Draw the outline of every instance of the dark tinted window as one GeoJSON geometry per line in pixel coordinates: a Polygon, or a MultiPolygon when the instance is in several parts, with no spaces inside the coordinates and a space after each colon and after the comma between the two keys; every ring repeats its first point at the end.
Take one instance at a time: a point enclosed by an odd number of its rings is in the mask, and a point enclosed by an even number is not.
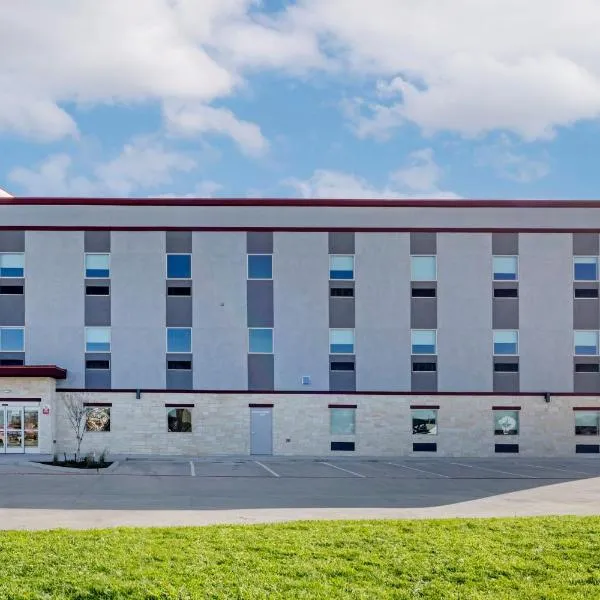
{"type": "Polygon", "coordinates": [[[600,364],[593,364],[579,363],[575,365],[575,372],[590,373],[596,373],[600,372],[600,364]]]}
{"type": "Polygon", "coordinates": [[[86,295],[104,296],[108,296],[110,294],[110,290],[109,286],[104,286],[86,285],[86,295]]]}
{"type": "Polygon", "coordinates": [[[21,295],[25,292],[23,286],[15,285],[3,285],[1,286],[0,287],[0,294],[4,294],[9,295],[7,294],[16,295],[21,295]]]}
{"type": "Polygon", "coordinates": [[[331,451],[355,451],[355,442],[348,442],[338,441],[336,442],[331,442],[331,451]]]}
{"type": "Polygon", "coordinates": [[[86,361],[86,369],[94,369],[109,370],[110,366],[109,360],[91,359],[86,361]]]}
{"type": "Polygon", "coordinates": [[[330,291],[330,295],[333,297],[354,297],[354,289],[351,287],[347,288],[331,288],[330,291]]]}
{"type": "Polygon", "coordinates": [[[20,366],[24,365],[24,360],[22,359],[0,359],[0,366],[20,366]]]}
{"type": "Polygon", "coordinates": [[[167,295],[172,296],[191,296],[191,287],[168,287],[167,291],[167,295]]]}
{"type": "Polygon", "coordinates": [[[494,291],[494,298],[514,298],[518,297],[518,288],[495,288],[494,291]]]}
{"type": "Polygon", "coordinates": [[[415,372],[435,372],[437,369],[437,364],[434,362],[414,362],[411,369],[415,372]]]}
{"type": "Polygon", "coordinates": [[[412,297],[416,298],[423,297],[436,297],[436,288],[412,288],[412,297]]]}
{"type": "Polygon", "coordinates": [[[169,360],[167,363],[167,368],[170,370],[191,370],[192,366],[191,361],[181,360],[169,360]]]}
{"type": "Polygon", "coordinates": [[[575,288],[574,294],[575,298],[598,298],[598,288],[575,288]]]}
{"type": "Polygon", "coordinates": [[[518,363],[494,363],[494,372],[519,372],[519,367],[518,363]]]}
{"type": "Polygon", "coordinates": [[[331,363],[331,371],[355,371],[355,363],[350,361],[335,361],[331,363]]]}

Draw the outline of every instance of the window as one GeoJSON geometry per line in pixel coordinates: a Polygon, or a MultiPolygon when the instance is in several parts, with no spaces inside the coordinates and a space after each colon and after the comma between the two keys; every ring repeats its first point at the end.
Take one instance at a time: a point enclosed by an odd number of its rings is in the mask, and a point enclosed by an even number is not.
{"type": "Polygon", "coordinates": [[[110,278],[110,254],[85,254],[85,278],[110,278]]]}
{"type": "Polygon", "coordinates": [[[436,256],[411,256],[411,281],[436,281],[437,277],[437,265],[436,256]]]}
{"type": "Polygon", "coordinates": [[[518,331],[514,330],[495,330],[493,333],[493,351],[494,355],[518,355],[518,331]]]}
{"type": "Polygon", "coordinates": [[[497,281],[514,281],[518,279],[518,260],[516,256],[493,256],[493,279],[497,281]]]}
{"type": "Polygon", "coordinates": [[[494,426],[494,435],[519,435],[519,411],[515,410],[493,410],[494,426]]]}
{"type": "Polygon", "coordinates": [[[412,298],[436,298],[436,288],[412,288],[411,292],[412,298]]]}
{"type": "Polygon", "coordinates": [[[574,331],[574,351],[575,355],[598,355],[598,331],[574,331]]]}
{"type": "Polygon", "coordinates": [[[575,435],[581,435],[596,436],[599,432],[600,412],[596,411],[575,411],[575,435]]]}
{"type": "Polygon", "coordinates": [[[437,364],[434,362],[412,362],[412,372],[437,372],[437,364]]]}
{"type": "Polygon", "coordinates": [[[110,361],[108,360],[89,359],[85,361],[85,368],[93,370],[110,370],[110,361]]]}
{"type": "Polygon", "coordinates": [[[330,297],[354,297],[354,287],[343,288],[335,287],[330,288],[330,297]]]}
{"type": "Polygon", "coordinates": [[[92,432],[110,432],[110,407],[87,406],[86,408],[85,421],[85,431],[92,432]]]}
{"type": "Polygon", "coordinates": [[[330,329],[330,354],[354,354],[354,329],[330,329]]]}
{"type": "Polygon", "coordinates": [[[330,407],[330,431],[331,435],[355,435],[355,415],[356,409],[352,408],[338,408],[330,407]]]}
{"type": "Polygon", "coordinates": [[[493,293],[494,298],[518,298],[518,289],[515,287],[511,288],[495,288],[493,293]]]}
{"type": "Polygon", "coordinates": [[[167,328],[167,353],[190,353],[192,346],[192,332],[191,328],[167,328]]]}
{"type": "Polygon", "coordinates": [[[437,409],[411,409],[412,421],[412,434],[420,434],[437,435],[437,409]]]}
{"type": "Polygon", "coordinates": [[[264,279],[268,280],[272,279],[272,254],[250,254],[248,257],[248,270],[247,275],[248,279],[264,279]]]}
{"type": "Polygon", "coordinates": [[[192,362],[188,360],[168,360],[167,363],[167,370],[181,370],[190,371],[192,368],[192,362]]]}
{"type": "Polygon", "coordinates": [[[23,295],[24,291],[24,287],[21,285],[0,285],[0,294],[5,295],[23,295]]]}
{"type": "Polygon", "coordinates": [[[5,352],[20,352],[24,351],[24,328],[8,327],[6,328],[0,328],[0,351],[5,352]]]}
{"type": "Polygon", "coordinates": [[[575,363],[575,373],[600,373],[600,365],[597,363],[575,363]]]}
{"type": "Polygon", "coordinates": [[[110,294],[110,290],[109,286],[87,285],[85,289],[86,291],[86,295],[91,296],[107,296],[110,294]]]}
{"type": "Polygon", "coordinates": [[[412,354],[415,355],[423,354],[428,355],[432,355],[436,354],[436,330],[411,330],[411,336],[412,354]]]}
{"type": "Polygon", "coordinates": [[[192,431],[192,416],[191,411],[187,408],[167,408],[167,424],[168,432],[191,433],[192,431]]]}
{"type": "Polygon", "coordinates": [[[574,257],[574,281],[598,281],[598,257],[579,257],[574,257]]]}
{"type": "Polygon", "coordinates": [[[330,280],[354,280],[354,256],[350,255],[330,255],[330,280]]]}
{"type": "Polygon", "coordinates": [[[167,254],[167,279],[191,279],[191,254],[167,254]]]}
{"type": "Polygon", "coordinates": [[[0,357],[0,366],[23,366],[24,364],[24,360],[22,359],[1,359],[0,357]]]}
{"type": "Polygon", "coordinates": [[[256,354],[273,354],[273,329],[269,328],[249,328],[249,353],[256,354]]]}
{"type": "Polygon", "coordinates": [[[192,293],[191,287],[173,287],[169,286],[167,289],[167,295],[170,296],[187,296],[187,297],[191,296],[191,291],[192,293]]]}
{"type": "Polygon", "coordinates": [[[0,277],[13,278],[20,278],[24,276],[24,253],[4,253],[0,255],[0,277]]]}
{"type": "Polygon", "coordinates": [[[87,327],[85,331],[86,339],[86,352],[111,352],[111,331],[109,327],[87,327]]]}
{"type": "Polygon", "coordinates": [[[330,371],[348,371],[352,372],[355,371],[355,365],[354,361],[332,361],[330,365],[330,371]]]}
{"type": "Polygon", "coordinates": [[[575,288],[574,293],[574,298],[577,299],[598,298],[598,288],[575,288]]]}
{"type": "Polygon", "coordinates": [[[508,363],[494,362],[494,372],[504,373],[507,372],[519,372],[519,365],[517,362],[513,363],[508,363]]]}

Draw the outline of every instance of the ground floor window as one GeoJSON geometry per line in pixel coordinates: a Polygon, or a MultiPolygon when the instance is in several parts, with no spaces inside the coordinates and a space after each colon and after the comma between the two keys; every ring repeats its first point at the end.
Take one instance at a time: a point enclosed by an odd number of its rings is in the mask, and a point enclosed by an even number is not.
{"type": "Polygon", "coordinates": [[[106,432],[110,431],[110,407],[87,406],[86,409],[85,431],[102,432],[106,432]]]}
{"type": "Polygon", "coordinates": [[[575,411],[575,435],[591,435],[595,436],[599,434],[600,411],[575,411]]]}
{"type": "Polygon", "coordinates": [[[167,418],[168,432],[192,432],[192,415],[191,410],[184,408],[167,408],[167,418]]]}
{"type": "Polygon", "coordinates": [[[411,409],[412,417],[412,434],[421,434],[436,435],[437,431],[438,409],[411,409]]]}
{"type": "Polygon", "coordinates": [[[355,408],[330,408],[330,433],[333,435],[355,435],[355,408]]]}
{"type": "Polygon", "coordinates": [[[494,435],[519,435],[519,411],[515,410],[493,410],[494,424],[494,435]]]}

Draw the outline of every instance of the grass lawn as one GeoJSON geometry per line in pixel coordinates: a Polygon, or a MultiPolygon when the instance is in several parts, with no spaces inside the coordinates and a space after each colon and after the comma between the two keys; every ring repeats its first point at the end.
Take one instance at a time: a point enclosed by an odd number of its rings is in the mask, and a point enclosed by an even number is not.
{"type": "Polygon", "coordinates": [[[600,518],[555,518],[425,521],[313,522],[260,526],[222,526],[202,528],[124,529],[94,531],[0,532],[0,599],[87,599],[95,598],[176,599],[199,598],[247,599],[310,598],[371,599],[534,599],[600,599],[600,518]]]}

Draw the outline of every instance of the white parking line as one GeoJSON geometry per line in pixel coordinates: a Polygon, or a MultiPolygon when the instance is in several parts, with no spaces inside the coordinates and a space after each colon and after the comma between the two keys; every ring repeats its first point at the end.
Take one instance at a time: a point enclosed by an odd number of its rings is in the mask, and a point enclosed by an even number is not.
{"type": "Polygon", "coordinates": [[[263,468],[275,477],[279,478],[281,476],[280,475],[262,463],[256,460],[252,461],[254,462],[263,468]]]}
{"type": "Polygon", "coordinates": [[[192,478],[193,477],[195,477],[195,467],[193,461],[189,461],[191,473],[192,478]]]}
{"type": "Polygon", "coordinates": [[[334,465],[328,462],[322,462],[320,463],[331,467],[338,470],[343,471],[356,476],[360,478],[365,478],[366,476],[362,474],[334,465]]]}
{"type": "Polygon", "coordinates": [[[445,478],[449,478],[449,476],[438,473],[425,470],[413,467],[410,467],[406,465],[390,462],[385,463],[387,464],[399,467],[404,468],[423,473],[445,478]]]}
{"type": "Polygon", "coordinates": [[[479,469],[488,471],[493,472],[505,474],[518,477],[527,478],[536,478],[535,476],[519,474],[501,470],[484,467],[473,465],[464,464],[464,463],[451,462],[450,464],[471,468],[479,469]]]}
{"type": "Polygon", "coordinates": [[[527,466],[536,468],[541,469],[558,471],[576,474],[582,474],[591,476],[595,476],[591,473],[575,470],[556,467],[548,467],[544,466],[525,463],[520,463],[524,465],[522,466],[527,466]]]}

